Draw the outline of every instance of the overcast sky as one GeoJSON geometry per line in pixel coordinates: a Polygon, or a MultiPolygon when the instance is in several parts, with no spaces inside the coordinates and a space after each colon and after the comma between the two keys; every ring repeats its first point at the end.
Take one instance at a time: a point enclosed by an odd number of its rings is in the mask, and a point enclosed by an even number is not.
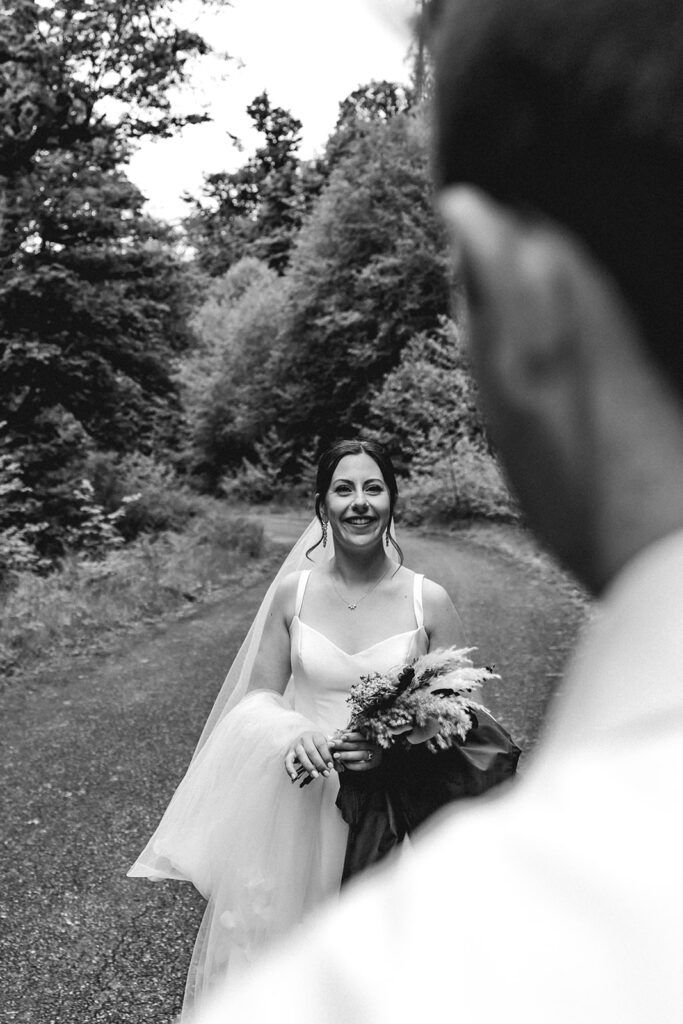
{"type": "Polygon", "coordinates": [[[238,168],[260,141],[244,111],[252,99],[266,88],[273,103],[291,111],[303,124],[301,155],[308,157],[321,148],[336,120],[339,102],[356,87],[374,78],[407,82],[409,69],[405,59],[410,37],[405,26],[406,13],[414,9],[414,0],[233,0],[232,6],[204,13],[196,0],[179,0],[176,20],[205,36],[216,50],[228,53],[234,60],[204,59],[194,70],[192,87],[176,97],[176,107],[183,110],[207,109],[214,121],[207,125],[190,126],[174,139],[145,143],[131,161],[130,176],[148,198],[149,212],[172,221],[187,212],[180,198],[183,191],[198,193],[204,173],[238,168]],[[241,139],[245,149],[241,153],[230,141],[229,131],[241,139]]]}

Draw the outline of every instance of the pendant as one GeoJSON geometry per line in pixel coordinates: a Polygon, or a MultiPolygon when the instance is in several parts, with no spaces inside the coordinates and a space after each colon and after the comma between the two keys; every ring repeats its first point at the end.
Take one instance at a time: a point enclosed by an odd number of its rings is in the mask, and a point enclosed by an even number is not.
{"type": "Polygon", "coordinates": [[[357,604],[349,604],[351,605],[347,605],[348,609],[350,610],[354,610],[357,608],[357,604]]]}

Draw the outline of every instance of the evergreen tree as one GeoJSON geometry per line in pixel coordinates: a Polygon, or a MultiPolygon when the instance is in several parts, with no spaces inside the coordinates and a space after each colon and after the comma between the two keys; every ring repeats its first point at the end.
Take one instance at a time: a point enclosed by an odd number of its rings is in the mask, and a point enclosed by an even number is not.
{"type": "Polygon", "coordinates": [[[266,91],[255,98],[246,110],[264,141],[244,166],[234,172],[221,172],[205,177],[202,201],[194,201],[192,213],[185,223],[202,269],[212,276],[220,276],[242,258],[253,257],[263,261],[280,273],[285,270],[293,242],[315,195],[319,192],[323,180],[316,162],[303,163],[297,157],[302,123],[282,107],[273,106],[266,91]]]}

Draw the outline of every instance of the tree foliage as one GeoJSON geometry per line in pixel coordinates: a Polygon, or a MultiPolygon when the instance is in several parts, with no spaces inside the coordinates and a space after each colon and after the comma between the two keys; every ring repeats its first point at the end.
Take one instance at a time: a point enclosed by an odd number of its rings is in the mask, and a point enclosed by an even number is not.
{"type": "Polygon", "coordinates": [[[309,486],[314,453],[335,437],[360,433],[378,438],[389,447],[404,478],[408,517],[515,516],[515,509],[485,435],[464,341],[464,316],[450,319],[446,243],[433,211],[426,109],[413,103],[412,93],[390,83],[372,83],[353,92],[340,106],[340,116],[319,163],[325,183],[298,231],[285,270],[280,276],[253,257],[252,241],[242,250],[252,254],[215,281],[194,322],[203,347],[184,367],[186,404],[194,388],[194,455],[205,479],[231,498],[261,502],[282,494],[301,495],[309,486]]]}
{"type": "Polygon", "coordinates": [[[179,373],[185,411],[190,430],[194,471],[211,486],[215,486],[226,469],[237,464],[254,453],[255,445],[273,423],[273,363],[277,358],[287,321],[289,282],[266,264],[246,256],[220,278],[215,278],[193,322],[200,343],[190,357],[182,361],[179,373]]]}
{"type": "Polygon", "coordinates": [[[301,140],[301,122],[286,110],[271,103],[266,91],[253,100],[246,110],[264,142],[244,166],[233,172],[220,172],[205,177],[202,199],[193,203],[193,211],[187,220],[187,229],[202,269],[213,276],[219,276],[241,259],[249,256],[262,260],[280,273],[285,269],[293,242],[313,199],[321,189],[322,177],[315,162],[301,162],[296,154],[301,140]]]}
{"type": "Polygon", "coordinates": [[[186,395],[193,393],[189,381],[194,375],[199,402],[190,399],[197,464],[212,481],[256,454],[256,445],[274,428],[283,444],[291,446],[290,468],[296,474],[296,454],[309,448],[314,437],[321,446],[337,435],[353,433],[367,418],[372,394],[385,375],[395,367],[407,342],[417,333],[435,328],[448,307],[444,241],[433,210],[424,122],[420,112],[411,112],[405,92],[384,82],[355,91],[340,107],[340,119],[327,149],[334,152],[334,164],[320,193],[297,234],[285,272],[266,279],[264,262],[254,263],[252,242],[243,250],[250,254],[215,283],[194,323],[203,349],[186,363],[186,395]],[[250,279],[254,281],[237,295],[236,282],[250,279]]]}
{"type": "Polygon", "coordinates": [[[88,143],[97,138],[121,142],[147,135],[167,135],[183,123],[204,120],[206,115],[173,116],[168,95],[169,87],[182,81],[188,58],[208,52],[207,43],[198,35],[176,27],[166,12],[169,5],[161,0],[17,0],[0,12],[0,110],[4,130],[0,147],[0,174],[6,177],[25,169],[42,153],[69,150],[78,142],[88,143]]]}
{"type": "Polygon", "coordinates": [[[387,123],[397,115],[404,114],[413,109],[414,103],[413,91],[399,84],[385,80],[374,80],[357,88],[339,103],[338,115],[335,127],[327,142],[324,153],[323,166],[327,177],[340,160],[347,156],[356,141],[368,131],[372,132],[379,125],[387,123]]]}
{"type": "Polygon", "coordinates": [[[374,81],[355,90],[340,103],[337,122],[321,157],[303,161],[298,156],[302,124],[292,113],[272,103],[267,91],[254,98],[246,111],[264,142],[238,171],[214,173],[205,177],[202,199],[194,201],[186,225],[202,269],[212,276],[219,276],[242,258],[250,256],[264,261],[279,273],[285,272],[299,231],[335,167],[366,130],[410,109],[413,100],[410,90],[389,81],[374,81]]]}
{"type": "Polygon", "coordinates": [[[386,445],[393,454],[397,471],[402,477],[400,512],[404,522],[441,521],[472,517],[514,519],[518,513],[490,445],[479,410],[477,385],[472,376],[466,345],[465,319],[462,310],[457,320],[443,317],[436,329],[415,335],[404,349],[398,366],[385,377],[373,396],[366,434],[386,445]]]}
{"type": "Polygon", "coordinates": [[[187,60],[208,50],[202,38],[174,27],[162,3],[136,0],[19,0],[0,14],[0,111],[3,121],[0,150],[3,225],[0,246],[0,400],[9,440],[43,517],[55,525],[48,547],[59,550],[59,533],[77,505],[74,483],[87,452],[97,447],[147,447],[172,442],[178,419],[176,390],[171,377],[171,359],[187,346],[189,297],[168,230],[143,216],[143,197],[124,174],[131,144],[141,136],[166,136],[181,123],[203,119],[203,115],[180,119],[171,113],[167,90],[182,80],[187,60]]]}
{"type": "Polygon", "coordinates": [[[397,363],[405,345],[415,333],[435,327],[448,305],[444,240],[433,209],[426,148],[419,123],[410,113],[401,113],[386,121],[373,122],[354,140],[333,171],[327,185],[297,240],[288,274],[292,290],[289,323],[277,373],[279,419],[286,415],[289,434],[302,442],[313,434],[324,442],[355,429],[367,419],[371,391],[397,363]]]}
{"type": "MultiPolygon", "coordinates": [[[[204,40],[174,27],[164,0],[17,0],[11,17],[0,13],[0,110],[7,126],[0,138],[0,178],[3,222],[0,243],[0,397],[3,428],[0,486],[21,522],[20,532],[0,518],[8,563],[41,565],[81,538],[90,548],[114,530],[128,537],[192,515],[192,499],[179,485],[174,469],[191,470],[195,483],[237,499],[267,500],[286,487],[299,494],[308,488],[317,451],[333,438],[365,431],[381,437],[398,455],[399,469],[422,482],[435,466],[470,465],[468,509],[486,506],[474,477],[498,479],[486,444],[459,330],[445,319],[448,308],[446,244],[432,205],[427,117],[413,90],[388,82],[368,82],[340,103],[338,120],[319,158],[300,160],[301,122],[262,93],[247,109],[263,143],[239,170],[209,176],[185,226],[195,264],[179,260],[172,231],[144,216],[144,198],[124,173],[133,145],[143,136],[164,136],[204,115],[177,118],[168,103],[169,88],[183,81],[188,60],[207,51],[204,40]],[[119,513],[130,487],[141,496],[119,513]],[[159,499],[172,489],[178,501],[159,499]]],[[[439,491],[429,499],[433,506],[466,507],[439,491]]]]}
{"type": "Polygon", "coordinates": [[[422,466],[455,449],[458,443],[464,440],[484,453],[489,452],[489,443],[478,406],[478,388],[472,376],[463,325],[443,316],[435,329],[417,333],[403,349],[399,363],[383,380],[372,396],[367,424],[367,433],[387,446],[394,453],[397,472],[408,474],[416,460],[422,466]]]}

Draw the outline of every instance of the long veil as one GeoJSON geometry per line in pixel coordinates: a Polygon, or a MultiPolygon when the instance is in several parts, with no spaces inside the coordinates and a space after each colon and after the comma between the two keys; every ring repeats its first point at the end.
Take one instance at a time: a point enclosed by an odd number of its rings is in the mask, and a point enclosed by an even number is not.
{"type": "Polygon", "coordinates": [[[265,595],[249,631],[225,678],[186,772],[149,842],[129,871],[128,876],[191,881],[208,901],[189,971],[182,1020],[204,998],[216,980],[252,962],[272,939],[285,932],[328,894],[329,885],[320,872],[319,839],[322,787],[293,788],[282,764],[282,754],[294,737],[316,726],[293,709],[290,684],[282,695],[272,690],[248,690],[255,659],[275,593],[282,579],[291,573],[322,564],[334,556],[332,537],[306,554],[321,539],[320,523],[315,518],[291,549],[265,595]]]}
{"type": "Polygon", "coordinates": [[[320,522],[314,518],[290,550],[267,591],[249,630],[227,674],[200,736],[193,756],[194,760],[225,716],[241,701],[247,692],[255,659],[259,648],[264,628],[276,590],[283,579],[292,573],[324,563],[334,557],[334,544],[330,533],[325,547],[319,543],[307,557],[307,553],[321,538],[320,522]]]}
{"type": "MultiPolygon", "coordinates": [[[[282,580],[290,574],[322,563],[332,558],[334,553],[333,539],[329,537],[326,545],[319,544],[307,554],[321,537],[320,523],[314,518],[292,547],[270,585],[247,634],[229,669],[199,738],[186,774],[176,790],[162,819],[147,845],[129,871],[127,875],[147,877],[153,880],[168,878],[192,881],[203,892],[203,887],[197,884],[197,878],[180,867],[178,859],[170,855],[176,840],[179,846],[184,845],[182,833],[186,832],[187,826],[179,812],[182,805],[194,819],[197,813],[195,794],[197,784],[194,777],[198,766],[206,756],[207,750],[228,714],[242,702],[247,694],[256,657],[275,593],[282,580]]],[[[288,685],[282,701],[285,706],[290,706],[288,685]]]]}

